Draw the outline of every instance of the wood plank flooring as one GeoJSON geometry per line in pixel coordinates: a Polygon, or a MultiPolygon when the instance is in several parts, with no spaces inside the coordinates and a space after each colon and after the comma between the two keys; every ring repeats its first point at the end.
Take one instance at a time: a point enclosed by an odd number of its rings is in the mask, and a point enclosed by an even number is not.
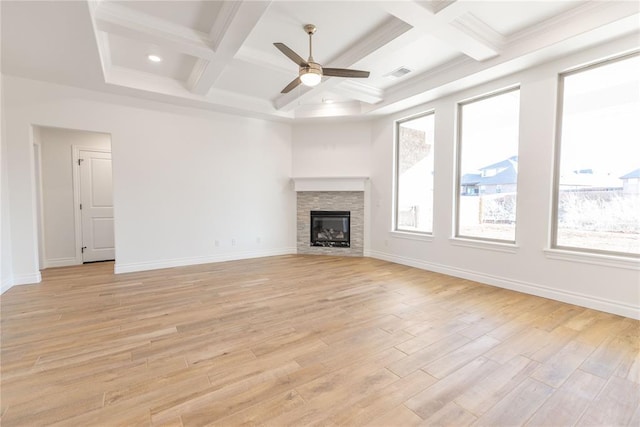
{"type": "Polygon", "coordinates": [[[111,263],[45,270],[41,284],[13,287],[1,297],[1,333],[0,422],[4,427],[42,425],[91,426],[133,425],[198,426],[204,425],[347,426],[480,425],[499,426],[640,425],[640,325],[639,321],[372,259],[293,255],[116,275],[111,263]]]}

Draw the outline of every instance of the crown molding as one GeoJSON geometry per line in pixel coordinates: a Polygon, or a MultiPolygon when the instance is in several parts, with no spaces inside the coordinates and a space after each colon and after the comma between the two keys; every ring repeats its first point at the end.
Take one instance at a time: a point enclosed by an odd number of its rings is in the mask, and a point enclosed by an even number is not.
{"type": "Polygon", "coordinates": [[[199,81],[200,81],[210,61],[200,58],[198,58],[191,71],[186,81],[186,87],[192,92],[197,93],[194,89],[199,81]]]}
{"type": "Polygon", "coordinates": [[[640,3],[632,1],[591,1],[579,5],[555,16],[545,20],[538,24],[526,28],[510,35],[506,39],[506,44],[511,45],[518,43],[525,43],[551,32],[564,32],[573,31],[575,34],[582,26],[582,31],[586,31],[594,28],[594,26],[602,26],[629,16],[640,13],[640,3]],[[606,24],[601,20],[606,18],[606,24]]]}
{"type": "Polygon", "coordinates": [[[470,12],[468,12],[459,16],[450,23],[451,26],[461,31],[478,40],[482,41],[482,43],[488,46],[498,54],[500,52],[507,41],[505,37],[483,21],[470,12]]]}
{"type": "Polygon", "coordinates": [[[355,116],[362,114],[362,103],[358,101],[349,101],[345,102],[337,102],[330,104],[306,104],[295,109],[295,119],[318,118],[336,117],[355,116]]]}
{"type": "Polygon", "coordinates": [[[215,20],[209,33],[209,38],[215,51],[218,50],[219,45],[224,38],[225,33],[231,25],[236,16],[243,1],[231,1],[227,0],[222,2],[220,11],[215,20]]]}
{"type": "Polygon", "coordinates": [[[380,89],[372,87],[355,80],[343,80],[336,86],[339,90],[341,94],[369,104],[375,104],[382,101],[384,98],[384,91],[380,89]]]}
{"type": "Polygon", "coordinates": [[[196,108],[202,108],[235,114],[241,114],[247,116],[277,119],[290,119],[294,117],[292,113],[286,113],[275,110],[270,102],[249,96],[213,88],[205,95],[195,94],[186,89],[183,82],[173,79],[126,68],[114,66],[108,76],[106,83],[122,88],[125,94],[132,90],[139,96],[156,101],[168,102],[180,105],[196,108]]]}

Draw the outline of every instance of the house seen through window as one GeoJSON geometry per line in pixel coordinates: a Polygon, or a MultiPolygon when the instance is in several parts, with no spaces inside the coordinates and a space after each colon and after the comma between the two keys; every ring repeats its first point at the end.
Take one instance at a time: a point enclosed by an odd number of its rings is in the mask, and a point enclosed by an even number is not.
{"type": "Polygon", "coordinates": [[[434,145],[434,113],[427,114],[403,120],[396,123],[396,161],[396,198],[395,229],[399,231],[406,231],[428,233],[432,233],[433,213],[434,145]]]}
{"type": "Polygon", "coordinates": [[[560,75],[561,104],[560,113],[561,130],[557,147],[554,215],[555,223],[553,241],[555,247],[581,250],[636,255],[640,253],[640,54],[628,56],[560,75]]]}
{"type": "Polygon", "coordinates": [[[459,104],[458,169],[459,192],[457,202],[456,237],[515,242],[517,181],[518,173],[519,111],[520,94],[519,89],[511,89],[497,94],[483,97],[459,104]]]}

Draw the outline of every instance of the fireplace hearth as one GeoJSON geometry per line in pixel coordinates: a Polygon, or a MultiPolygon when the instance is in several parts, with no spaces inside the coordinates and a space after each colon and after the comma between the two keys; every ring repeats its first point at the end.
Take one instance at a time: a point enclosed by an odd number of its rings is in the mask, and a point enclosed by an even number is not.
{"type": "Polygon", "coordinates": [[[331,247],[335,247],[350,248],[350,211],[310,211],[310,246],[331,247]]]}

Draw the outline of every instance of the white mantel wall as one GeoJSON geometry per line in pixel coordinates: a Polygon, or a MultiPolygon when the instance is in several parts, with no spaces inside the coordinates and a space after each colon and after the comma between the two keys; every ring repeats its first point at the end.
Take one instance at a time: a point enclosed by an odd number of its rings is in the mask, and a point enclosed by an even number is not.
{"type": "MultiPolygon", "coordinates": [[[[364,224],[363,237],[364,256],[368,255],[370,238],[370,222],[371,203],[368,178],[371,174],[372,135],[371,121],[345,122],[337,122],[324,119],[318,122],[293,124],[293,131],[292,158],[293,162],[292,169],[294,179],[299,178],[318,178],[318,180],[310,180],[312,187],[318,182],[323,182],[322,178],[331,178],[315,188],[307,188],[303,191],[324,191],[333,190],[335,184],[343,191],[360,190],[349,186],[356,182],[364,187],[364,224]],[[345,188],[342,181],[351,182],[345,188]]],[[[304,186],[301,181],[298,185],[304,186]]]]}
{"type": "Polygon", "coordinates": [[[366,177],[370,176],[371,158],[371,126],[369,121],[363,122],[333,122],[325,119],[319,122],[297,124],[293,124],[293,142],[292,167],[293,177],[366,177]]]}
{"type": "Polygon", "coordinates": [[[13,277],[31,278],[31,283],[39,279],[33,164],[32,125],[103,132],[111,135],[114,176],[116,271],[122,272],[295,252],[295,197],[291,185],[291,125],[178,107],[12,77],[4,76],[5,117],[8,158],[7,172],[9,185],[13,277]]]}

